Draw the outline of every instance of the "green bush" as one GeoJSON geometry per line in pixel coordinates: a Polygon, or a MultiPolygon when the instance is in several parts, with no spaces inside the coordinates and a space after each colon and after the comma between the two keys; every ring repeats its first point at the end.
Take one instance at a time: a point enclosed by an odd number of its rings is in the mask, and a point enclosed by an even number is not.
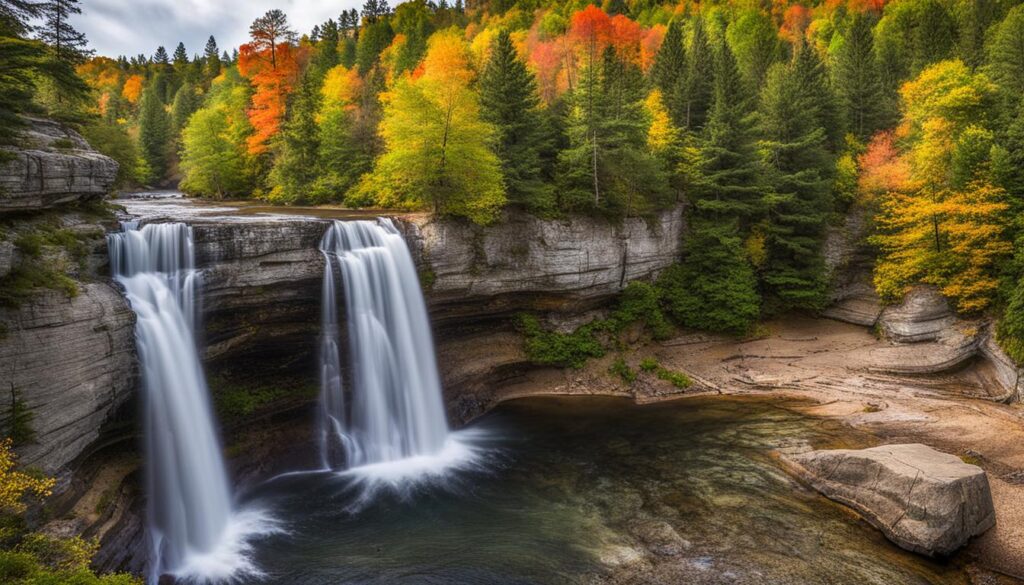
{"type": "Polygon", "coordinates": [[[675,387],[679,389],[684,389],[688,388],[692,385],[692,381],[686,374],[669,370],[664,368],[658,368],[657,373],[657,378],[670,382],[675,387]]]}
{"type": "Polygon", "coordinates": [[[1009,302],[1002,316],[997,328],[997,340],[1005,352],[1018,364],[1024,364],[1024,279],[1020,279],[1011,294],[1009,302]]]}
{"type": "Polygon", "coordinates": [[[544,330],[535,316],[522,313],[518,320],[518,328],[526,337],[525,347],[527,355],[532,362],[542,365],[565,366],[581,368],[589,358],[602,357],[605,353],[605,348],[596,335],[604,323],[597,322],[586,325],[569,334],[564,334],[544,330]]]}
{"type": "Polygon", "coordinates": [[[629,367],[623,358],[617,358],[609,369],[609,373],[619,376],[622,380],[628,384],[631,384],[636,381],[637,377],[636,371],[629,367]]]}
{"type": "Polygon", "coordinates": [[[610,317],[616,331],[621,330],[633,323],[640,322],[651,331],[652,336],[656,339],[668,339],[672,333],[672,326],[662,311],[660,290],[651,284],[645,282],[633,281],[623,291],[617,308],[610,317]]]}
{"type": "Polygon", "coordinates": [[[659,367],[658,362],[653,358],[644,358],[641,362],[639,367],[643,371],[649,373],[656,371],[659,367]]]}

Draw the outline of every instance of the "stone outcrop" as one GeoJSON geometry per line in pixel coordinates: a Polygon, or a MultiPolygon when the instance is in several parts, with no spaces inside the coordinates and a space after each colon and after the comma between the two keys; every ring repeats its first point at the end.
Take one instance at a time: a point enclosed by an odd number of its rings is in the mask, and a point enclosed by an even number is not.
{"type": "Polygon", "coordinates": [[[872,251],[865,244],[868,226],[865,209],[855,207],[848,212],[843,224],[829,228],[823,250],[824,257],[831,284],[829,306],[823,313],[827,318],[869,327],[874,327],[882,312],[881,302],[872,285],[871,275],[873,263],[872,251]]]}
{"type": "Polygon", "coordinates": [[[79,134],[53,121],[30,118],[28,128],[22,133],[24,145],[19,148],[5,148],[14,158],[0,164],[0,213],[41,210],[76,201],[100,198],[109,192],[116,180],[119,165],[114,160],[95,151],[79,134]]]}
{"type": "Polygon", "coordinates": [[[9,423],[12,403],[17,399],[31,414],[29,425],[34,433],[34,439],[18,449],[21,463],[39,468],[49,474],[59,474],[88,447],[100,437],[101,428],[132,395],[136,384],[136,364],[134,334],[134,315],[120,292],[108,283],[86,283],[80,285],[78,295],[69,299],[64,292],[39,290],[32,299],[17,308],[0,310],[0,320],[7,330],[0,337],[0,419],[9,423]]]}
{"type": "Polygon", "coordinates": [[[460,220],[413,217],[399,223],[421,267],[433,316],[441,326],[454,320],[482,316],[493,318],[528,309],[576,312],[593,306],[619,292],[629,281],[652,278],[681,256],[685,225],[682,207],[677,207],[658,214],[650,220],[631,218],[619,223],[597,218],[573,217],[560,220],[543,220],[521,212],[509,212],[497,225],[481,228],[460,220]]]}
{"type": "Polygon", "coordinates": [[[956,323],[956,318],[948,302],[933,286],[918,286],[909,292],[900,304],[887,306],[882,312],[878,324],[886,337],[898,343],[911,343],[937,340],[956,323]]]}
{"type": "Polygon", "coordinates": [[[962,547],[970,538],[980,535],[995,524],[995,514],[987,476],[981,468],[963,462],[958,457],[940,452],[922,444],[885,445],[861,450],[824,450],[789,456],[788,461],[796,473],[828,498],[852,507],[896,544],[908,550],[927,555],[948,555],[962,547]]]}

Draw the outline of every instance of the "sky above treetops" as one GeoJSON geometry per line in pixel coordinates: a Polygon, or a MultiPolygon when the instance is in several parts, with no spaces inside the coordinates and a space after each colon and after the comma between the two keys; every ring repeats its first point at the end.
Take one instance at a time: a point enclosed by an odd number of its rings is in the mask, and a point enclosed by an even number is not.
{"type": "Polygon", "coordinates": [[[271,8],[278,8],[286,12],[294,29],[303,33],[330,18],[336,19],[343,10],[361,7],[361,0],[81,0],[82,14],[74,17],[73,25],[86,34],[92,48],[100,55],[115,57],[119,55],[131,56],[139,54],[151,55],[162,44],[170,54],[179,41],[184,43],[190,55],[201,52],[209,36],[213,35],[222,49],[230,49],[248,41],[248,24],[271,8]]]}

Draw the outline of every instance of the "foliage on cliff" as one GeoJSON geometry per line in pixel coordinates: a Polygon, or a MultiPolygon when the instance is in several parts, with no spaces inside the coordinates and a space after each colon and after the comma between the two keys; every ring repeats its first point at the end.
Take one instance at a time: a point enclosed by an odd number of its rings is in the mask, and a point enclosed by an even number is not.
{"type": "Polygon", "coordinates": [[[88,567],[97,547],[97,543],[79,538],[62,538],[28,530],[24,518],[30,502],[38,503],[50,495],[56,480],[17,470],[11,439],[2,439],[0,443],[0,582],[12,585],[74,584],[79,585],[141,585],[142,579],[124,574],[97,576],[88,567]]]}

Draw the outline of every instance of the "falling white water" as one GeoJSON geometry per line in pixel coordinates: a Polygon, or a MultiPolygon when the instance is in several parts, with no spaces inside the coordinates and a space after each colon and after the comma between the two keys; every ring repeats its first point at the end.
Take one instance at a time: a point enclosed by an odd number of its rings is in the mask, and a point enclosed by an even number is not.
{"type": "Polygon", "coordinates": [[[195,344],[197,272],[194,267],[192,229],[181,223],[150,224],[139,229],[136,223],[127,222],[122,232],[108,236],[111,266],[137,316],[136,341],[142,370],[148,497],[148,530],[151,545],[150,582],[168,572],[186,579],[207,580],[255,570],[245,557],[245,533],[252,533],[260,521],[256,514],[233,516],[229,486],[210,407],[208,391],[195,344]]]}
{"type": "Polygon", "coordinates": [[[446,420],[429,322],[416,270],[403,238],[389,220],[333,222],[319,245],[325,259],[321,344],[321,449],[323,466],[337,469],[339,456],[344,456],[346,465],[392,474],[418,473],[425,458],[443,465],[453,447],[446,420]],[[338,315],[333,265],[337,264],[344,287],[352,386],[351,405],[345,404],[340,372],[338,315]]]}

